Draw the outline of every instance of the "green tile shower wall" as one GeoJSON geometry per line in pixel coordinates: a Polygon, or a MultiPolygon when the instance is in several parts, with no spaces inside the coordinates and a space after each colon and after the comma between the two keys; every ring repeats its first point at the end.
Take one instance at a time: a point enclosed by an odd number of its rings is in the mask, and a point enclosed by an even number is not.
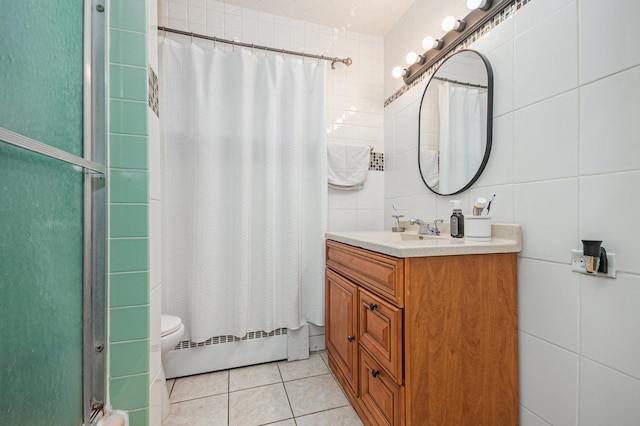
{"type": "Polygon", "coordinates": [[[110,308],[119,307],[141,305],[145,305],[149,303],[149,272],[140,272],[111,274],[110,285],[110,308]]]}
{"type": "Polygon", "coordinates": [[[147,0],[112,0],[109,4],[110,27],[109,32],[109,103],[109,232],[110,241],[109,256],[109,309],[110,313],[109,388],[110,401],[113,408],[129,411],[130,426],[147,426],[149,420],[149,207],[148,150],[147,27],[146,17],[147,0]]]}
{"type": "Polygon", "coordinates": [[[140,136],[133,136],[112,134],[110,138],[110,164],[112,168],[127,169],[146,169],[148,166],[148,141],[146,137],[140,136]]]}

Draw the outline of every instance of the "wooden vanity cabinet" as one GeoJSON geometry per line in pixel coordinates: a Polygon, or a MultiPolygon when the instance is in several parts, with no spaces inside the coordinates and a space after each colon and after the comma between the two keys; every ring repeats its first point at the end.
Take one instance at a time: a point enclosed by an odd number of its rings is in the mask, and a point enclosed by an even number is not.
{"type": "Polygon", "coordinates": [[[327,240],[326,298],[326,343],[330,367],[365,425],[454,425],[519,425],[517,329],[517,253],[398,258],[327,240]]]}

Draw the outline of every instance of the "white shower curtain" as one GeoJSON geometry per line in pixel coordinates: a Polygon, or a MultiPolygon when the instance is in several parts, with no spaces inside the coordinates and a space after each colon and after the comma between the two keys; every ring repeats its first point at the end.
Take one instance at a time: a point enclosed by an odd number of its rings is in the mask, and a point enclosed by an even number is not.
{"type": "Polygon", "coordinates": [[[485,149],[486,123],[486,103],[487,93],[486,89],[471,88],[445,82],[440,85],[439,94],[440,138],[439,178],[440,185],[437,192],[444,194],[453,193],[464,187],[477,171],[482,161],[485,149]]]}
{"type": "Polygon", "coordinates": [[[326,219],[326,146],[324,138],[324,64],[294,59],[236,48],[234,52],[165,40],[161,40],[161,119],[163,144],[162,197],[163,312],[180,316],[186,327],[186,337],[197,343],[221,335],[244,336],[248,331],[260,330],[268,332],[283,327],[295,329],[307,323],[324,324],[324,235],[326,219]]]}

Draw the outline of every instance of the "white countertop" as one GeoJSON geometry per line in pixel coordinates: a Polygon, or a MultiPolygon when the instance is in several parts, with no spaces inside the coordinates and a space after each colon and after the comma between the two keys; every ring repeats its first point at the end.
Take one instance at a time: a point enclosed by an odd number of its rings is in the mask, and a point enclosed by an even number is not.
{"type": "Polygon", "coordinates": [[[492,238],[490,242],[482,242],[468,241],[463,238],[451,238],[447,229],[441,229],[442,234],[438,236],[424,236],[422,240],[415,229],[409,229],[404,232],[377,231],[329,232],[325,234],[327,239],[400,258],[413,257],[498,253],[520,252],[522,248],[522,234],[520,225],[508,224],[492,224],[492,238]]]}

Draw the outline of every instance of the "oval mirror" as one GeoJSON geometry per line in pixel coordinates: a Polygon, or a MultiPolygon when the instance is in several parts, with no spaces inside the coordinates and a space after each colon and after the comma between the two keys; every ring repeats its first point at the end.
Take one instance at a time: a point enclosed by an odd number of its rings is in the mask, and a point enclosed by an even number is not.
{"type": "Polygon", "coordinates": [[[419,116],[419,143],[418,152],[420,173],[424,182],[430,190],[439,195],[451,195],[459,193],[467,189],[478,179],[485,167],[491,150],[492,127],[492,104],[493,74],[488,60],[480,53],[470,50],[462,50],[444,61],[438,68],[428,83],[421,100],[419,116]]]}

